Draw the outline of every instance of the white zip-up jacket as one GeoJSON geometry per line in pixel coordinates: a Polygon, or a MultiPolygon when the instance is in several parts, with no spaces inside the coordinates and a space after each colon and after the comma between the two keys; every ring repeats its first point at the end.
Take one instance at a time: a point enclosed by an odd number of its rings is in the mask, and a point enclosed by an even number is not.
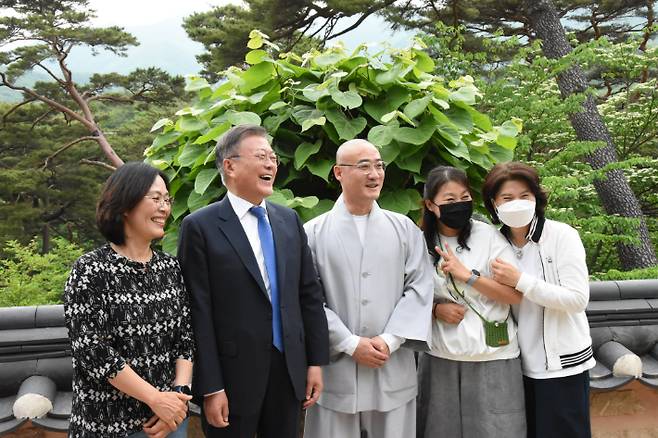
{"type": "MultiPolygon", "coordinates": [[[[546,356],[547,371],[558,370],[583,364],[593,356],[589,325],[585,312],[589,299],[589,282],[585,251],[577,230],[566,224],[547,219],[533,221],[528,238],[538,244],[542,266],[543,278],[537,278],[523,272],[515,288],[528,299],[544,308],[543,319],[544,348],[546,356]]],[[[503,234],[508,235],[509,230],[503,227],[503,234]]]]}

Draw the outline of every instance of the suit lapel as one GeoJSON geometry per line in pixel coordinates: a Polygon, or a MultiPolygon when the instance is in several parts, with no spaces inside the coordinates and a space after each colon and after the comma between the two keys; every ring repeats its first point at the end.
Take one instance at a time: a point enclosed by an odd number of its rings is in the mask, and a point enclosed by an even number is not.
{"type": "Polygon", "coordinates": [[[269,297],[266,290],[259,268],[252,249],[243,228],[227,197],[223,197],[225,198],[218,203],[219,211],[219,228],[236,252],[245,266],[269,301],[269,297]]]}
{"type": "Polygon", "coordinates": [[[276,208],[273,204],[268,202],[267,204],[268,218],[272,229],[277,260],[277,274],[279,295],[281,295],[283,291],[282,286],[284,283],[286,267],[285,261],[287,257],[288,246],[288,237],[286,231],[286,226],[280,214],[277,214],[276,208]]]}

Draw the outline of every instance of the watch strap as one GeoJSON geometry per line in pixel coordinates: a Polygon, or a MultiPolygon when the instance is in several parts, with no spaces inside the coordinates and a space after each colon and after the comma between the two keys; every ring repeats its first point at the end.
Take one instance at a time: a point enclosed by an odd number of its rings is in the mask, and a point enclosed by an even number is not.
{"type": "Polygon", "coordinates": [[[476,270],[472,270],[471,272],[471,276],[469,278],[466,283],[469,286],[473,286],[473,285],[477,280],[480,276],[478,272],[476,270]]]}

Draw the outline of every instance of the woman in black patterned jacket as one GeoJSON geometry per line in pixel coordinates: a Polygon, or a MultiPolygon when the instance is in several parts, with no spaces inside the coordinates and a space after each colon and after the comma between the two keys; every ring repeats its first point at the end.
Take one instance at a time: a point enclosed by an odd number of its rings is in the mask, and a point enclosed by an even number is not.
{"type": "Polygon", "coordinates": [[[188,297],[177,260],[171,256],[151,249],[151,241],[163,237],[165,223],[170,214],[172,200],[169,196],[167,178],[163,173],[144,163],[127,163],[113,173],[103,187],[96,214],[98,228],[109,243],[80,257],[74,265],[65,289],[65,315],[73,352],[73,401],[69,437],[101,437],[105,438],[185,436],[194,347],[188,297]]]}

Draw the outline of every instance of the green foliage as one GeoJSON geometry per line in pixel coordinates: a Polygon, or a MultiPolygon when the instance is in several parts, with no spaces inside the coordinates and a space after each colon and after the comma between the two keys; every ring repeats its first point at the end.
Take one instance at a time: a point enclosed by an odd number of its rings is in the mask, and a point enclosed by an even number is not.
{"type": "Polygon", "coordinates": [[[569,223],[578,228],[587,251],[589,270],[596,276],[611,269],[621,269],[616,245],[637,243],[639,239],[627,231],[636,227],[637,220],[608,215],[603,209],[593,183],[596,179],[605,178],[605,171],[614,167],[624,171],[640,202],[655,245],[658,226],[657,191],[658,174],[657,151],[658,131],[655,69],[658,53],[654,48],[638,51],[639,40],[632,40],[613,44],[602,38],[576,47],[573,53],[559,60],[546,60],[537,43],[524,47],[514,39],[490,39],[487,52],[468,52],[461,44],[465,41],[458,30],[446,28],[442,35],[423,37],[431,52],[444,60],[436,69],[449,78],[459,74],[469,74],[477,78],[476,83],[484,95],[479,107],[488,113],[494,122],[517,118],[524,120],[524,130],[518,137],[515,159],[527,162],[538,169],[549,196],[548,217],[569,223]],[[584,157],[598,147],[597,143],[577,141],[568,115],[579,110],[585,95],[575,95],[562,100],[555,78],[558,74],[575,62],[591,73],[590,92],[598,96],[599,109],[609,128],[620,159],[614,166],[595,171],[586,163],[584,157]],[[500,62],[504,53],[517,53],[510,62],[500,62]]]}
{"type": "Polygon", "coordinates": [[[8,258],[0,259],[0,307],[41,305],[46,304],[57,304],[62,302],[62,295],[72,264],[84,252],[80,247],[61,238],[55,238],[50,252],[42,254],[36,239],[27,245],[23,245],[15,241],[8,241],[2,251],[8,254],[8,258]]]}
{"type": "MultiPolygon", "coordinates": [[[[4,255],[1,249],[7,240],[16,240],[25,245],[35,236],[41,236],[40,245],[48,248],[48,237],[60,236],[72,241],[99,244],[104,241],[96,229],[95,220],[95,207],[101,186],[110,173],[108,169],[80,163],[83,159],[95,161],[102,160],[102,155],[95,142],[81,143],[52,159],[50,166],[44,169],[45,160],[72,137],[84,135],[83,129],[78,125],[68,126],[56,113],[45,117],[42,122],[33,127],[33,121],[48,111],[43,104],[32,103],[21,107],[11,115],[9,122],[0,128],[0,258],[4,255]]],[[[132,106],[114,106],[99,102],[93,102],[97,121],[103,128],[118,153],[127,160],[138,160],[142,158],[144,149],[151,143],[155,135],[148,132],[156,120],[171,112],[170,108],[152,108],[140,111],[132,106]]],[[[0,104],[0,113],[10,106],[0,104]]]]}
{"type": "Polygon", "coordinates": [[[420,208],[419,193],[425,172],[439,164],[449,164],[464,169],[477,187],[490,167],[496,162],[511,159],[521,125],[519,119],[503,120],[499,126],[493,126],[488,117],[472,106],[482,96],[469,75],[446,82],[431,73],[435,65],[419,45],[405,50],[385,50],[375,55],[368,55],[363,45],[349,54],[341,47],[298,55],[289,53],[275,59],[258,52],[267,41],[263,33],[252,31],[249,45],[254,48],[247,56],[254,64],[244,70],[233,67],[223,72],[228,80],[213,88],[200,77],[189,77],[187,90],[197,92],[197,100],[191,105],[178,111],[176,117],[160,120],[153,129],[162,131],[145,153],[148,161],[169,173],[172,178],[171,192],[176,200],[173,209],[173,222],[163,245],[167,250],[174,250],[177,226],[184,215],[213,201],[225,191],[215,181],[214,161],[216,140],[232,126],[244,123],[262,124],[272,137],[272,144],[282,161],[277,177],[274,200],[296,208],[307,218],[326,210],[339,194],[338,184],[330,178],[336,150],[342,142],[355,138],[366,138],[380,148],[382,157],[389,164],[380,203],[385,208],[416,217],[420,208]]]}
{"type": "Polygon", "coordinates": [[[621,271],[613,269],[603,274],[597,275],[592,275],[591,279],[596,281],[617,280],[629,280],[650,279],[654,279],[658,278],[658,266],[647,268],[628,271],[621,271]]]}

